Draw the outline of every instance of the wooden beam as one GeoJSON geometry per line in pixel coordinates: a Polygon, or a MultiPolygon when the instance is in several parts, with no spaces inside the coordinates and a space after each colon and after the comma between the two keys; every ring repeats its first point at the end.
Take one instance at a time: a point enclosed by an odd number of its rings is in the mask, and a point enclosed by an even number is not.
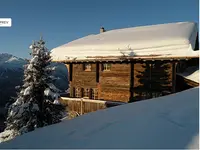
{"type": "Polygon", "coordinates": [[[198,33],[197,33],[195,45],[195,50],[199,50],[199,37],[198,33]]]}
{"type": "Polygon", "coordinates": [[[68,80],[70,83],[70,76],[69,78],[70,74],[69,64],[65,64],[66,68],[67,66],[68,76],[68,80]]]}
{"type": "Polygon", "coordinates": [[[134,62],[131,62],[130,65],[130,96],[129,101],[133,101],[134,95],[134,90],[133,92],[134,86],[134,62]]]}
{"type": "Polygon", "coordinates": [[[75,88],[71,85],[71,81],[70,84],[70,96],[71,98],[75,97],[75,88]]]}
{"type": "Polygon", "coordinates": [[[96,82],[99,83],[99,62],[97,62],[96,65],[96,82]]]}
{"type": "MultiPolygon", "coordinates": [[[[136,56],[134,57],[127,57],[122,61],[125,62],[131,60],[139,61],[144,60],[169,60],[171,61],[176,60],[180,61],[181,60],[190,59],[199,58],[199,56],[184,56],[164,57],[165,56],[161,57],[157,57],[144,56],[138,57],[140,56],[136,56]]],[[[77,60],[69,60],[55,61],[55,60],[52,62],[57,62],[72,63],[82,63],[87,61],[90,62],[107,62],[105,61],[114,62],[121,62],[119,57],[115,56],[111,57],[104,57],[100,58],[96,57],[89,59],[83,60],[85,59],[77,60]]]]}
{"type": "MultiPolygon", "coordinates": [[[[64,62],[66,64],[74,63],[79,64],[86,62],[91,63],[101,62],[104,63],[126,63],[134,61],[135,62],[137,61],[138,63],[142,62],[140,63],[147,61],[145,62],[150,61],[166,61],[168,62],[177,60],[176,61],[191,59],[193,59],[190,57],[181,57],[183,58],[179,57],[165,58],[162,57],[162,58],[136,58],[132,59],[134,58],[127,58],[122,60],[120,59],[100,59],[102,60],[98,59],[84,60],[75,60],[71,61],[73,60],[67,61],[54,61],[57,62],[64,62]]],[[[193,58],[197,58],[197,59],[200,57],[193,57],[193,58]]]]}
{"type": "MultiPolygon", "coordinates": [[[[150,89],[152,89],[152,63],[149,63],[147,64],[149,68],[149,78],[150,82],[149,89],[151,91],[150,89]]],[[[152,98],[152,92],[150,92],[150,98],[152,98]]]]}
{"type": "Polygon", "coordinates": [[[182,77],[185,83],[190,86],[192,87],[196,87],[199,86],[199,83],[196,82],[185,78],[183,77],[182,77]]]}
{"type": "Polygon", "coordinates": [[[83,99],[81,97],[81,115],[83,115],[83,99]]]}
{"type": "Polygon", "coordinates": [[[73,64],[70,64],[69,67],[69,81],[72,81],[73,75],[73,64]]]}
{"type": "Polygon", "coordinates": [[[176,63],[174,62],[172,62],[172,93],[175,93],[176,91],[176,63]]]}

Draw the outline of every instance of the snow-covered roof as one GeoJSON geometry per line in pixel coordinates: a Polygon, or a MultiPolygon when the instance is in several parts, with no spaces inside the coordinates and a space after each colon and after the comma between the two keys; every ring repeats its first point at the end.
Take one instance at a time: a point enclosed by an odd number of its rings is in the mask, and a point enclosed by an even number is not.
{"type": "Polygon", "coordinates": [[[199,88],[194,88],[182,92],[154,99],[121,105],[107,109],[101,110],[81,116],[71,120],[66,120],[61,123],[38,129],[32,132],[25,134],[5,143],[0,143],[0,148],[17,148],[21,149],[24,148],[28,149],[41,148],[66,149],[68,148],[87,149],[91,148],[96,149],[100,148],[102,149],[107,148],[120,149],[128,148],[135,149],[157,149],[173,149],[198,148],[199,136],[199,88]]]}
{"type": "Polygon", "coordinates": [[[197,24],[192,22],[180,22],[176,23],[172,23],[156,25],[135,27],[120,29],[112,30],[104,32],[99,34],[93,35],[89,35],[85,37],[75,40],[63,45],[56,48],[52,49],[51,54],[53,60],[56,61],[77,60],[81,59],[82,60],[101,57],[108,56],[122,56],[122,54],[129,56],[157,55],[161,55],[162,57],[189,56],[193,57],[199,55],[198,51],[193,51],[195,47],[196,38],[198,30],[197,28],[197,24]]]}
{"type": "Polygon", "coordinates": [[[187,79],[188,79],[197,83],[199,83],[199,67],[197,66],[192,66],[194,67],[190,67],[186,69],[183,73],[179,73],[178,75],[182,76],[187,79]]]}

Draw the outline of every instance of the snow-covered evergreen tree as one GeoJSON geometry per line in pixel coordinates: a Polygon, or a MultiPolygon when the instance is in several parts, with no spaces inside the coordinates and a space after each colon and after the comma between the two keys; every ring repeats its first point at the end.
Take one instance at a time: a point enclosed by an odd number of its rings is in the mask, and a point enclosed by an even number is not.
{"type": "Polygon", "coordinates": [[[0,137],[5,141],[11,139],[18,135],[28,132],[33,131],[34,129],[59,122],[62,117],[64,110],[62,106],[58,104],[57,100],[59,96],[59,90],[54,86],[53,81],[56,79],[51,74],[54,68],[50,67],[51,61],[50,53],[45,46],[45,42],[41,38],[38,42],[34,43],[30,46],[32,58],[29,62],[25,67],[23,84],[16,100],[9,108],[8,115],[6,123],[7,126],[4,132],[4,137],[0,137]]]}

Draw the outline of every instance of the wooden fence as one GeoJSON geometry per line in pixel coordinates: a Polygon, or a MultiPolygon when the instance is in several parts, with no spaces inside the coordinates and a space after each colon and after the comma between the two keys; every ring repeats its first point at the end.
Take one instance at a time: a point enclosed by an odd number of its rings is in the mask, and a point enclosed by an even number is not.
{"type": "Polygon", "coordinates": [[[73,98],[61,97],[60,102],[61,100],[61,103],[67,106],[68,111],[74,111],[78,113],[80,115],[91,112],[96,111],[98,110],[107,108],[119,105],[126,104],[126,103],[121,102],[107,101],[99,100],[95,100],[79,98],[73,98]]]}

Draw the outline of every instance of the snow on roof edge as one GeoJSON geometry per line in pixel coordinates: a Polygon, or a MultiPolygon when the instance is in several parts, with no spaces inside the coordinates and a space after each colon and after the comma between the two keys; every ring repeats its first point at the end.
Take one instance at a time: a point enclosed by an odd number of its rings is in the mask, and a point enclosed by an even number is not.
{"type": "Polygon", "coordinates": [[[175,23],[171,23],[154,25],[150,25],[136,27],[132,27],[121,29],[116,29],[104,32],[99,34],[93,35],[89,35],[70,42],[66,44],[62,45],[51,50],[51,53],[53,60],[64,60],[68,59],[72,60],[76,58],[77,59],[87,59],[87,56],[108,56],[111,54],[115,56],[120,56],[122,51],[128,56],[132,51],[138,55],[165,54],[170,53],[172,56],[177,54],[180,55],[183,53],[188,53],[184,55],[186,56],[192,52],[195,46],[196,39],[197,33],[197,24],[193,22],[179,22],[175,23]],[[158,31],[156,30],[158,26],[158,31]],[[188,46],[188,42],[190,43],[188,46]]]}

